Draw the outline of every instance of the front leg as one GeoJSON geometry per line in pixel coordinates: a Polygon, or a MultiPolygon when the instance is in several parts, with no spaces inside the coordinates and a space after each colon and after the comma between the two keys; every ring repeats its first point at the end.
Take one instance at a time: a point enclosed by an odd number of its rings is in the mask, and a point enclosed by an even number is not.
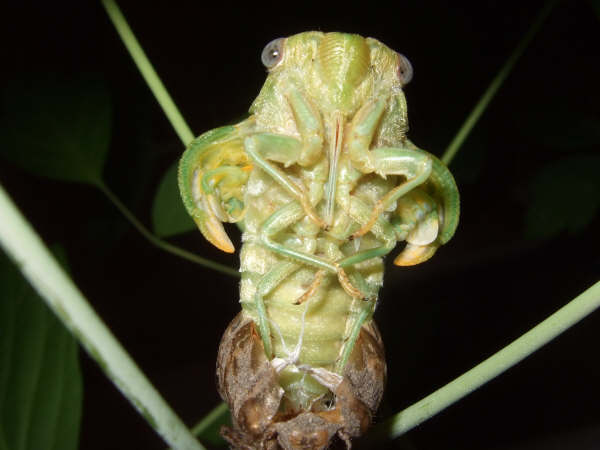
{"type": "MultiPolygon", "coordinates": [[[[340,180],[336,194],[336,202],[344,212],[348,216],[363,228],[369,223],[372,216],[373,206],[360,198],[353,194],[354,189],[358,180],[363,176],[359,171],[353,168],[351,162],[346,159],[341,162],[340,167],[340,180]]],[[[369,259],[386,255],[394,248],[397,242],[396,232],[390,223],[383,217],[376,216],[374,221],[370,226],[370,230],[383,244],[377,247],[360,251],[337,261],[340,267],[349,267],[369,259]]],[[[347,234],[338,235],[337,238],[346,239],[352,235],[352,228],[347,228],[347,234]]]]}
{"type": "Polygon", "coordinates": [[[369,102],[358,110],[351,123],[348,144],[348,150],[350,158],[353,164],[362,174],[373,173],[376,169],[371,153],[369,149],[373,139],[373,136],[378,126],[386,106],[386,99],[380,99],[378,100],[369,102]]]}
{"type": "Polygon", "coordinates": [[[192,141],[180,161],[178,177],[180,191],[185,207],[207,240],[220,249],[231,254],[235,250],[223,227],[222,222],[237,222],[243,219],[245,211],[243,192],[252,168],[248,156],[244,150],[243,139],[254,128],[254,119],[251,118],[235,126],[222,127],[205,133],[192,141]]]}
{"type": "Polygon", "coordinates": [[[400,175],[404,177],[404,182],[389,192],[377,202],[369,219],[353,236],[357,237],[366,234],[375,224],[379,216],[395,201],[416,187],[425,183],[427,189],[433,196],[440,206],[439,213],[441,221],[441,225],[437,242],[441,245],[448,241],[453,235],[458,223],[459,211],[459,199],[457,187],[451,174],[442,162],[434,156],[418,148],[407,139],[402,144],[399,148],[381,148],[370,150],[374,134],[379,125],[387,103],[387,99],[380,99],[366,104],[356,114],[352,122],[348,146],[349,155],[354,167],[363,174],[375,172],[384,178],[388,175],[400,175]]]}
{"type": "Polygon", "coordinates": [[[404,181],[378,200],[374,207],[368,222],[361,227],[354,235],[355,238],[363,235],[370,231],[378,217],[395,201],[416,187],[422,184],[430,177],[432,170],[432,160],[426,152],[418,151],[406,148],[397,148],[385,147],[372,150],[369,154],[376,172],[384,178],[389,175],[399,175],[404,177],[404,181]]]}
{"type": "Polygon", "coordinates": [[[314,164],[319,160],[323,153],[324,132],[321,117],[318,111],[311,102],[296,90],[292,90],[285,96],[292,110],[296,122],[296,126],[301,137],[302,146],[300,152],[297,162],[300,166],[306,167],[314,164]]]}
{"type": "Polygon", "coordinates": [[[273,161],[281,163],[286,167],[298,162],[301,156],[302,150],[302,143],[296,139],[291,137],[268,133],[259,133],[246,138],[244,144],[247,154],[252,158],[253,162],[268,174],[291,195],[301,204],[305,214],[316,224],[322,228],[326,228],[326,224],[316,213],[310,198],[304,186],[298,184],[290,179],[286,173],[269,161],[273,161]]]}

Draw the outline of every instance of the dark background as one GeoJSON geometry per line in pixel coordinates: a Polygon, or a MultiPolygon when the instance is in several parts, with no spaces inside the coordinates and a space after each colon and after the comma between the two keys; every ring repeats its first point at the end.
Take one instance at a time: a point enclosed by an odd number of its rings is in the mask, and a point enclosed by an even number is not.
{"type": "MultiPolygon", "coordinates": [[[[596,158],[600,142],[581,135],[598,133],[600,17],[587,2],[563,1],[557,6],[452,163],[462,197],[461,223],[454,239],[426,264],[407,269],[389,265],[376,317],[383,335],[388,357],[388,389],[377,419],[381,420],[421,399],[509,343],[597,281],[600,270],[600,247],[597,187],[573,193],[560,185],[566,179],[585,180],[571,169],[559,170],[563,161],[575,155],[596,158]],[[556,212],[567,211],[566,224],[581,210],[566,207],[574,198],[592,213],[573,231],[547,220],[551,233],[528,225],[536,200],[531,182],[548,166],[558,167],[555,186],[556,212]],[[591,117],[597,126],[574,132],[591,117]]],[[[242,6],[227,2],[120,2],[124,14],[195,134],[242,118],[266,78],[259,54],[269,40],[311,29],[352,32],[376,38],[406,55],[414,65],[415,77],[406,90],[412,141],[439,156],[489,83],[528,28],[543,1],[503,1],[457,2],[438,1],[321,5],[246,2],[242,6]]],[[[35,177],[5,161],[0,161],[0,181],[47,242],[65,245],[75,282],[175,410],[191,425],[218,404],[214,373],[217,346],[223,330],[238,311],[236,280],[190,263],[149,245],[99,192],[91,187],[35,177]]],[[[104,173],[107,184],[149,226],[153,196],[164,172],[182,154],[183,147],[143,81],[98,2],[23,2],[8,7],[3,22],[3,76],[6,84],[23,77],[42,80],[51,74],[71,81],[92,74],[108,84],[112,106],[112,140],[104,173]]],[[[600,315],[595,313],[514,368],[408,434],[404,442],[389,442],[389,448],[438,449],[518,449],[551,448],[551,440],[560,448],[600,448],[600,394],[598,352],[600,315]]],[[[82,355],[85,393],[81,449],[160,448],[166,447],[86,355],[82,355]]],[[[236,268],[237,256],[224,255],[204,241],[198,231],[171,238],[172,243],[236,268]]]]}

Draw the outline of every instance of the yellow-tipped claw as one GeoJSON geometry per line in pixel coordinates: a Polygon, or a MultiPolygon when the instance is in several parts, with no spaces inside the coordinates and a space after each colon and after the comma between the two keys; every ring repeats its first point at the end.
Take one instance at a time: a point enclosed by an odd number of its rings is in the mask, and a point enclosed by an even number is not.
{"type": "Polygon", "coordinates": [[[205,197],[202,197],[201,202],[203,209],[198,209],[193,219],[206,239],[222,251],[229,253],[233,253],[235,249],[230,239],[225,231],[221,222],[214,213],[211,208],[205,197]]]}
{"type": "Polygon", "coordinates": [[[407,243],[405,249],[394,259],[394,264],[400,266],[412,266],[426,261],[434,255],[439,246],[435,241],[438,235],[439,225],[437,214],[431,214],[411,232],[406,239],[407,243]]]}
{"type": "Polygon", "coordinates": [[[407,243],[405,249],[394,259],[394,264],[398,266],[410,266],[419,264],[428,260],[434,255],[439,245],[427,245],[423,246],[407,243]]]}
{"type": "Polygon", "coordinates": [[[242,199],[243,189],[253,168],[243,147],[243,137],[254,125],[254,119],[250,118],[238,125],[222,127],[205,133],[192,141],[180,161],[178,177],[180,192],[186,209],[206,239],[222,251],[233,254],[235,249],[221,222],[237,222],[242,220],[245,211],[242,199]]]}

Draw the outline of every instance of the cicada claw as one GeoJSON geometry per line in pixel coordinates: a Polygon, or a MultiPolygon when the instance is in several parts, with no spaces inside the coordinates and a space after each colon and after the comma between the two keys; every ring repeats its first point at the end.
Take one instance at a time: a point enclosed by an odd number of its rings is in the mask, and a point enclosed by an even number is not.
{"type": "Polygon", "coordinates": [[[221,222],[236,222],[242,219],[245,213],[243,198],[243,190],[252,168],[243,145],[243,138],[254,122],[248,120],[237,125],[219,128],[208,132],[195,139],[185,152],[179,167],[179,186],[186,209],[207,240],[224,252],[233,253],[235,249],[221,222]]]}
{"type": "Polygon", "coordinates": [[[407,244],[403,251],[395,258],[394,264],[400,266],[410,266],[424,262],[433,256],[440,245],[438,241],[441,226],[436,202],[426,193],[418,188],[398,200],[397,207],[392,222],[399,239],[405,240],[407,244]]]}
{"type": "Polygon", "coordinates": [[[227,253],[234,253],[235,248],[229,237],[225,231],[222,223],[212,209],[205,196],[198,202],[203,207],[196,209],[193,219],[206,239],[221,250],[227,253]]]}
{"type": "Polygon", "coordinates": [[[394,264],[398,266],[410,266],[419,264],[426,261],[432,257],[438,249],[439,245],[428,245],[422,246],[408,243],[404,249],[394,260],[394,264]]]}

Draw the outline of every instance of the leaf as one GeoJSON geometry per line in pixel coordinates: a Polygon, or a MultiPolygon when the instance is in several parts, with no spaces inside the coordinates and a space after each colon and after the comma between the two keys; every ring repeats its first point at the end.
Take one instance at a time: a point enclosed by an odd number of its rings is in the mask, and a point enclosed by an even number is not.
{"type": "Polygon", "coordinates": [[[555,162],[542,168],[532,180],[531,185],[531,205],[526,216],[526,237],[537,239],[550,238],[564,231],[574,233],[581,230],[592,221],[600,207],[600,178],[597,174],[600,163],[600,155],[575,155],[555,162]]]}
{"type": "Polygon", "coordinates": [[[163,177],[156,194],[153,205],[152,212],[153,229],[155,234],[160,237],[167,237],[182,233],[196,229],[196,226],[184,208],[179,192],[177,180],[178,163],[174,163],[168,170],[163,177]]]}
{"type": "Polygon", "coordinates": [[[5,85],[2,92],[3,119],[0,125],[0,155],[26,170],[34,174],[59,180],[80,182],[95,185],[100,182],[109,144],[111,132],[111,112],[108,92],[104,84],[94,79],[65,81],[19,80],[5,85]]]}
{"type": "Polygon", "coordinates": [[[82,380],[79,366],[77,342],[56,318],[4,254],[0,253],[0,448],[10,450],[35,450],[39,449],[74,450],[78,447],[82,402],[82,380]]]}

